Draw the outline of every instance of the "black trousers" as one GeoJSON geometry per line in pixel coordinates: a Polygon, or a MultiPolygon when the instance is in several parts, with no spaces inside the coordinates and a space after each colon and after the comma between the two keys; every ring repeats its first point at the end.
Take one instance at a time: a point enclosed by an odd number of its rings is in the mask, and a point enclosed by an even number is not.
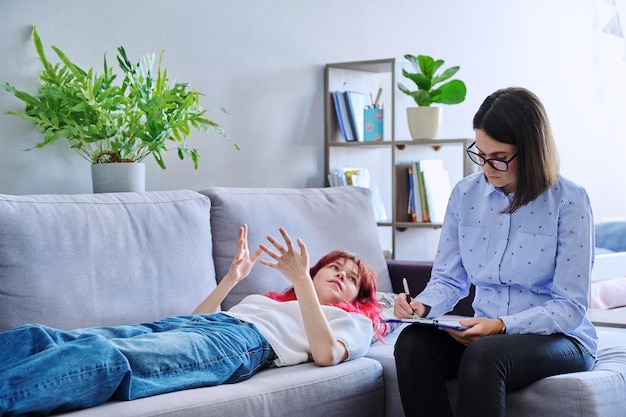
{"type": "Polygon", "coordinates": [[[562,334],[544,335],[494,335],[481,338],[466,347],[441,330],[429,326],[411,325],[403,329],[396,343],[394,352],[401,399],[406,417],[451,417],[455,406],[455,417],[505,417],[505,392],[522,388],[537,380],[552,375],[589,370],[595,365],[595,359],[578,341],[562,334]],[[457,404],[450,404],[445,385],[446,379],[458,379],[457,404]]]}

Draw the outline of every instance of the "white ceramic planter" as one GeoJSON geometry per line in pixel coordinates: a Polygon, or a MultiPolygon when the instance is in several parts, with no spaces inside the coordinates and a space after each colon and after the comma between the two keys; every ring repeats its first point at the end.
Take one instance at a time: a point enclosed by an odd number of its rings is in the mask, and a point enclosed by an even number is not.
{"type": "Polygon", "coordinates": [[[407,110],[407,118],[410,134],[413,139],[436,139],[441,122],[442,116],[441,107],[409,107],[407,110]]]}
{"type": "Polygon", "coordinates": [[[145,163],[105,163],[103,164],[92,164],[91,168],[92,174],[93,193],[122,192],[141,192],[145,191],[145,163]]]}

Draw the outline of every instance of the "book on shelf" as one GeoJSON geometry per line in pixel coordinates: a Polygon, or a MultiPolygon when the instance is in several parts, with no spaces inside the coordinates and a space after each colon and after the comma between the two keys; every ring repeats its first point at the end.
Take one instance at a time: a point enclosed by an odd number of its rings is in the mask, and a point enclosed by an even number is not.
{"type": "Polygon", "coordinates": [[[365,99],[365,95],[361,93],[353,91],[346,91],[344,94],[348,111],[348,115],[355,140],[360,142],[364,141],[364,119],[365,99]]]}
{"type": "Polygon", "coordinates": [[[407,169],[408,173],[409,192],[409,196],[408,213],[412,222],[417,222],[417,213],[420,212],[420,220],[421,218],[421,206],[419,206],[419,196],[416,200],[415,183],[413,178],[414,176],[414,169],[413,164],[409,164],[407,169]]]}
{"type": "Polygon", "coordinates": [[[441,159],[420,160],[420,167],[423,178],[430,221],[434,223],[442,223],[444,219],[448,201],[451,191],[449,176],[448,172],[445,168],[441,159]]]}
{"type": "Polygon", "coordinates": [[[350,118],[346,104],[345,94],[339,91],[335,91],[331,93],[333,100],[334,106],[338,124],[341,134],[345,141],[356,141],[350,122],[350,118]]]}
{"type": "Polygon", "coordinates": [[[432,159],[428,160],[421,160],[410,163],[407,170],[408,178],[408,187],[405,187],[409,197],[408,199],[410,218],[412,222],[439,223],[443,222],[451,189],[448,172],[444,169],[443,161],[438,159],[432,159]]]}
{"type": "Polygon", "coordinates": [[[415,174],[414,176],[417,189],[419,194],[419,198],[421,211],[421,217],[422,221],[427,223],[431,222],[430,210],[428,195],[426,189],[425,182],[423,172],[420,165],[420,161],[415,161],[415,174]]]}
{"type": "Polygon", "coordinates": [[[370,189],[375,218],[377,222],[383,222],[388,220],[383,200],[379,190],[375,182],[371,177],[367,168],[359,167],[339,167],[330,170],[328,176],[330,186],[357,186],[370,189]]]}
{"type": "Polygon", "coordinates": [[[412,163],[399,161],[401,162],[396,163],[395,169],[396,185],[398,191],[396,193],[395,216],[396,222],[412,222],[411,209],[410,181],[411,177],[407,175],[409,167],[412,163]],[[406,193],[402,191],[406,189],[406,193]]]}

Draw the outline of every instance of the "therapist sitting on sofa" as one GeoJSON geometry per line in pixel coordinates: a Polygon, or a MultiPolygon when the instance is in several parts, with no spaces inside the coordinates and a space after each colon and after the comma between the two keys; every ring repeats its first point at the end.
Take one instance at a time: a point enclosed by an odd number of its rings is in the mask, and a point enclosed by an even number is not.
{"type": "Polygon", "coordinates": [[[334,365],[366,354],[374,334],[380,338],[385,331],[376,297],[377,281],[373,269],[359,258],[349,253],[337,251],[324,256],[310,269],[306,245],[297,238],[298,251],[285,229],[279,229],[285,244],[268,235],[275,250],[262,244],[250,255],[247,239],[247,225],[240,227],[237,252],[227,273],[217,286],[191,315],[171,317],[153,323],[63,331],[39,325],[22,326],[0,334],[0,415],[43,414],[92,407],[112,399],[129,400],[185,389],[244,381],[266,366],[286,366],[311,361],[320,366],[334,365]],[[215,313],[222,301],[237,283],[246,278],[257,261],[281,272],[293,285],[284,292],[248,296],[228,311],[215,313]],[[264,251],[273,261],[259,259],[264,251]]]}
{"type": "Polygon", "coordinates": [[[444,330],[416,325],[405,327],[395,345],[395,358],[402,405],[407,416],[505,417],[506,391],[519,389],[547,376],[590,370],[594,366],[597,343],[595,328],[586,317],[590,274],[593,256],[593,219],[589,199],[584,189],[559,175],[557,151],[544,107],[534,93],[522,88],[505,88],[495,92],[484,100],[473,120],[476,140],[467,150],[468,157],[483,170],[462,179],[453,190],[449,200],[430,280],[424,291],[408,304],[405,296],[396,298],[394,314],[398,317],[435,317],[450,311],[456,302],[467,295],[472,283],[476,289],[473,305],[476,317],[459,322],[468,330],[444,330]],[[457,378],[457,404],[449,404],[444,380],[457,378]]]}

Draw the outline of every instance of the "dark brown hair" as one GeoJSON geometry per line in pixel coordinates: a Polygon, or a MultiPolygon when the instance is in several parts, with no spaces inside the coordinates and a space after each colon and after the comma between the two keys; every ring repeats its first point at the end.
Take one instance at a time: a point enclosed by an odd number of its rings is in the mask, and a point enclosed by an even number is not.
{"type": "Polygon", "coordinates": [[[511,213],[532,201],[545,191],[556,182],[559,172],[559,158],[546,112],[541,102],[535,94],[526,89],[517,87],[511,87],[498,90],[486,98],[475,115],[473,121],[473,128],[482,130],[490,137],[499,142],[517,146],[517,181],[514,197],[505,213],[511,213]]]}

